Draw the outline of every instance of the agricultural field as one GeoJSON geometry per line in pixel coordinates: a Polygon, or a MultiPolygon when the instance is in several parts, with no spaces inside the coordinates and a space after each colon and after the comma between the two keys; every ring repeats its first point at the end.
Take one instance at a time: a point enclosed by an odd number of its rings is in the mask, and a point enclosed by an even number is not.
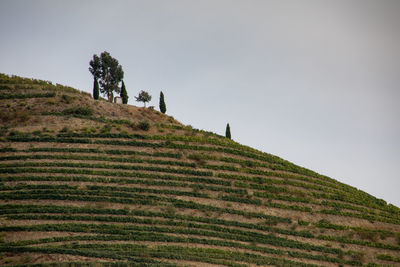
{"type": "Polygon", "coordinates": [[[183,125],[171,117],[152,109],[93,100],[90,95],[69,87],[42,81],[0,74],[0,266],[400,266],[400,209],[353,187],[299,166],[273,155],[258,151],[221,136],[183,125]]]}

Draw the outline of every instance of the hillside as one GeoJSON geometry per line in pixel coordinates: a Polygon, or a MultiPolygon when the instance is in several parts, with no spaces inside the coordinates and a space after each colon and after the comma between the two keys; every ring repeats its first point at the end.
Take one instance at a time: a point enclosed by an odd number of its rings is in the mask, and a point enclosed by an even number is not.
{"type": "Polygon", "coordinates": [[[184,126],[173,118],[152,109],[92,100],[90,95],[69,87],[42,81],[0,74],[0,223],[0,266],[276,266],[400,266],[400,209],[355,188],[291,163],[273,155],[261,152],[218,135],[184,126]]]}

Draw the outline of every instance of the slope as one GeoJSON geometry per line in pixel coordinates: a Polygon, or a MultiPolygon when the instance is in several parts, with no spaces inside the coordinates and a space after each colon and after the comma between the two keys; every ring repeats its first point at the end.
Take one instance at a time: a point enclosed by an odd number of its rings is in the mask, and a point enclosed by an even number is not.
{"type": "Polygon", "coordinates": [[[0,265],[11,266],[148,266],[325,266],[351,265],[355,266],[400,265],[400,209],[355,188],[298,166],[280,158],[242,145],[218,135],[182,125],[173,118],[152,109],[109,103],[103,100],[94,101],[90,95],[68,87],[43,81],[1,74],[0,79],[0,118],[2,125],[0,132],[0,218],[1,222],[0,265]]]}

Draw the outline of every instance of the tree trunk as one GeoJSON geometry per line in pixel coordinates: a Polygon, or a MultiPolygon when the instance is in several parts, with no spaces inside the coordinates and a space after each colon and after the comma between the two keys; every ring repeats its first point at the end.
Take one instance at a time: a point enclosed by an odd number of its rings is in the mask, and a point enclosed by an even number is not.
{"type": "Polygon", "coordinates": [[[110,92],[108,96],[108,100],[111,104],[113,101],[113,97],[114,99],[113,94],[113,92],[110,92]]]}

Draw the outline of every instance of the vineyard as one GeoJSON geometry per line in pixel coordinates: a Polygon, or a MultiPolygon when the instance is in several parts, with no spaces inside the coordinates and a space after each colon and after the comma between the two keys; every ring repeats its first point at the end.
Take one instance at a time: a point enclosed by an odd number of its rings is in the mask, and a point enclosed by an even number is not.
{"type": "Polygon", "coordinates": [[[172,117],[152,109],[92,100],[92,96],[72,88],[49,82],[0,74],[0,266],[400,266],[400,209],[355,188],[296,165],[271,154],[258,151],[216,134],[182,125],[172,117]]]}

